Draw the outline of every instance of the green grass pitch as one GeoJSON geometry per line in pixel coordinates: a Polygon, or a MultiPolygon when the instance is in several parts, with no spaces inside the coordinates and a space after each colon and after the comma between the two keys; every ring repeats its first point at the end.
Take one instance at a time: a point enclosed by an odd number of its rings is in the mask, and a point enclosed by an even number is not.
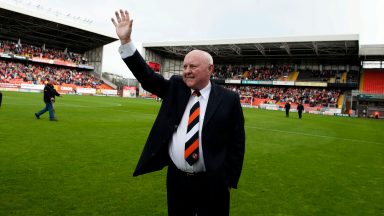
{"type": "MultiPolygon", "coordinates": [[[[131,177],[150,129],[161,103],[150,100],[67,95],[56,100],[56,112],[59,122],[49,122],[47,113],[42,116],[40,120],[35,119],[34,113],[44,107],[41,94],[27,93],[3,92],[3,103],[0,109],[0,215],[167,215],[165,180],[166,169],[139,177],[131,177]]],[[[362,119],[304,114],[303,119],[299,120],[296,113],[291,113],[291,118],[285,118],[285,112],[253,109],[244,109],[246,136],[246,151],[242,175],[239,184],[239,189],[231,191],[231,215],[247,216],[245,215],[338,215],[375,216],[384,214],[384,120],[362,119]]]]}

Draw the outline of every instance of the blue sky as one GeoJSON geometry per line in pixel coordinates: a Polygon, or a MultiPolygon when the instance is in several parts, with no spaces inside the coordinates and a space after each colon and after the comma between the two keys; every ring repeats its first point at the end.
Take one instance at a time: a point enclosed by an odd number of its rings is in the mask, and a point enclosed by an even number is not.
{"type": "MultiPolygon", "coordinates": [[[[26,5],[35,10],[37,5],[41,5],[45,7],[93,20],[91,26],[102,32],[114,35],[114,27],[110,21],[116,9],[127,9],[134,20],[133,40],[139,47],[142,42],[215,40],[222,39],[256,38],[275,37],[306,36],[342,34],[359,34],[361,44],[384,44],[384,13],[379,10],[384,8],[384,1],[378,0],[235,0],[117,0],[95,0],[91,1],[57,0],[0,0],[0,4],[4,2],[16,5],[26,5]]],[[[104,47],[103,71],[120,74],[126,77],[132,77],[117,53],[119,43],[117,42],[104,47]]]]}

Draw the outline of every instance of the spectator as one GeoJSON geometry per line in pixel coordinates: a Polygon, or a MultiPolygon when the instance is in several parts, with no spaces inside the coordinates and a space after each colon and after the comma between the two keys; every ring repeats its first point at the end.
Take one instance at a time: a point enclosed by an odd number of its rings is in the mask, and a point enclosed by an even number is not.
{"type": "Polygon", "coordinates": [[[302,117],[302,113],[304,109],[304,107],[300,101],[297,107],[298,115],[300,120],[302,117]]]}
{"type": "Polygon", "coordinates": [[[51,79],[46,85],[44,89],[44,95],[43,99],[45,104],[46,104],[44,108],[36,113],[35,112],[35,117],[40,120],[40,116],[46,112],[49,111],[49,115],[50,121],[57,121],[57,119],[55,117],[55,112],[54,108],[55,96],[60,96],[60,95],[55,89],[53,85],[54,83],[53,79],[51,79]]]}
{"type": "Polygon", "coordinates": [[[289,112],[291,107],[290,102],[286,102],[285,105],[285,110],[287,119],[289,116],[289,112]]]}

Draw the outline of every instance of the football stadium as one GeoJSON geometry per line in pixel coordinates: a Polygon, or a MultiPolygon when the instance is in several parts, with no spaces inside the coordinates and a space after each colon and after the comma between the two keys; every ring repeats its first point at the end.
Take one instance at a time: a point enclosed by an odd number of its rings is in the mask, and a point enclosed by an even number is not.
{"type": "MultiPolygon", "coordinates": [[[[361,45],[358,34],[195,41],[179,41],[144,43],[140,52],[151,69],[168,79],[183,72],[183,57],[193,49],[204,50],[212,55],[215,65],[211,81],[237,93],[243,108],[246,138],[244,162],[238,189],[231,191],[230,215],[344,215],[371,216],[384,214],[384,53],[384,45],[361,45]],[[299,103],[304,106],[303,117],[299,119],[297,110],[299,103]],[[285,107],[290,103],[289,118],[285,113],[285,107]]],[[[60,19],[48,19],[5,4],[0,7],[0,104],[0,215],[167,215],[167,194],[165,184],[167,169],[136,177],[132,176],[149,133],[162,103],[157,96],[145,91],[138,82],[130,82],[122,86],[102,75],[103,46],[117,40],[116,36],[103,34],[94,29],[73,26],[60,19]],[[43,92],[45,84],[50,79],[55,80],[55,88],[63,97],[57,97],[54,107],[58,122],[50,122],[47,113],[36,120],[34,114],[43,107],[43,92]]]]}

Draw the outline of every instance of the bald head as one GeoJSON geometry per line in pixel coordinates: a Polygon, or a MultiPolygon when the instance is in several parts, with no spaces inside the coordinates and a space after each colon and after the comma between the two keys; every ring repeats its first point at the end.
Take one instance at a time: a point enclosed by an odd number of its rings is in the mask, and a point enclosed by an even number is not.
{"type": "Polygon", "coordinates": [[[195,90],[199,90],[203,88],[209,84],[210,77],[213,72],[213,60],[212,56],[208,53],[204,51],[200,50],[193,50],[186,55],[184,59],[183,66],[183,79],[188,87],[195,90]]]}
{"type": "Polygon", "coordinates": [[[191,55],[196,56],[201,59],[201,61],[206,63],[210,65],[213,65],[213,59],[211,55],[208,52],[200,50],[195,49],[197,50],[193,50],[188,53],[185,57],[186,58],[191,55]]]}

